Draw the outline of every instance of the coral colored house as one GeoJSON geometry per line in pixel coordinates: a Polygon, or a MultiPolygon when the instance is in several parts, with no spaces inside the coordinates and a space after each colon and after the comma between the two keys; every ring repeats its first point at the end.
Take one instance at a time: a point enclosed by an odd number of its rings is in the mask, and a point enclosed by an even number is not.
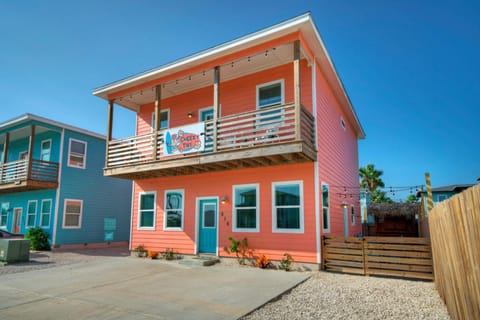
{"type": "Polygon", "coordinates": [[[107,139],[108,145],[104,175],[133,180],[131,249],[141,244],[149,249],[162,250],[169,248],[184,254],[208,253],[228,257],[229,236],[239,239],[246,237],[255,254],[265,254],[272,259],[281,259],[284,253],[289,252],[296,261],[317,263],[321,261],[321,234],[354,236],[362,231],[358,196],[337,196],[340,186],[358,186],[358,140],[365,136],[362,128],[310,15],[306,14],[135,76],[96,89],[93,94],[108,101],[107,139]],[[112,139],[113,114],[115,105],[136,112],[136,136],[117,140],[112,139]]]}

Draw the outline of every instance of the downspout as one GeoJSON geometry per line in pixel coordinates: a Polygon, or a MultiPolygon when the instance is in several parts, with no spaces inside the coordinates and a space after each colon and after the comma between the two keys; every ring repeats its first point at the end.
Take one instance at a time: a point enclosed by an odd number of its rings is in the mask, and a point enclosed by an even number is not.
{"type": "MultiPolygon", "coordinates": [[[[314,178],[315,212],[316,237],[317,255],[317,263],[320,264],[322,260],[321,257],[321,238],[320,229],[321,231],[320,222],[320,202],[319,171],[319,167],[318,158],[314,162],[314,178]]],[[[317,98],[316,75],[316,61],[315,56],[313,60],[312,71],[312,110],[314,117],[315,123],[314,127],[315,143],[315,149],[317,152],[317,158],[318,156],[318,138],[317,105],[317,98]]]]}
{"type": "Polygon", "coordinates": [[[63,155],[64,139],[65,129],[62,129],[60,145],[60,151],[59,164],[58,171],[59,169],[58,180],[58,187],[56,193],[55,209],[54,218],[53,232],[52,239],[52,249],[56,244],[56,234],[57,232],[58,214],[60,197],[61,189],[62,167],[63,169],[63,155]]]}

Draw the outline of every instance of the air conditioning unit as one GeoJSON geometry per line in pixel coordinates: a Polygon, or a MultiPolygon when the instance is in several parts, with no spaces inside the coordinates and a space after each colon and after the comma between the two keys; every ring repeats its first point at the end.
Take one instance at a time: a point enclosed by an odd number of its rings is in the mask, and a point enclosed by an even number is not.
{"type": "Polygon", "coordinates": [[[29,260],[30,240],[22,239],[0,239],[0,261],[5,263],[24,262],[30,261],[29,260]]]}

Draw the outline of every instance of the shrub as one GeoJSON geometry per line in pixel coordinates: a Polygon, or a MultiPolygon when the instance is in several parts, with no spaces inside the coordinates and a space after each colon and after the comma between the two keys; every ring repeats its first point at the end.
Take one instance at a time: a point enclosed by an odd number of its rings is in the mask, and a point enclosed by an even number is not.
{"type": "Polygon", "coordinates": [[[255,262],[255,266],[256,266],[263,269],[267,268],[270,264],[270,261],[266,255],[261,255],[263,256],[258,257],[255,262]]]}
{"type": "Polygon", "coordinates": [[[176,258],[176,253],[172,250],[174,249],[168,248],[163,252],[162,253],[163,257],[167,260],[175,260],[176,258]]]}
{"type": "Polygon", "coordinates": [[[137,246],[133,251],[134,251],[136,256],[139,257],[144,257],[146,252],[146,251],[143,245],[141,244],[137,246]]]}
{"type": "Polygon", "coordinates": [[[30,240],[30,249],[33,250],[46,251],[51,249],[50,245],[48,241],[49,234],[41,228],[39,227],[29,228],[25,236],[25,238],[30,240]]]}
{"type": "Polygon", "coordinates": [[[235,253],[239,264],[244,265],[246,264],[246,259],[248,256],[249,250],[247,241],[247,237],[241,240],[240,241],[233,238],[234,237],[230,237],[227,239],[231,241],[230,249],[229,247],[231,253],[235,253]]]}
{"type": "Polygon", "coordinates": [[[283,258],[280,263],[281,263],[282,268],[286,271],[290,271],[292,266],[291,266],[294,260],[292,256],[288,253],[285,253],[283,258]]]}

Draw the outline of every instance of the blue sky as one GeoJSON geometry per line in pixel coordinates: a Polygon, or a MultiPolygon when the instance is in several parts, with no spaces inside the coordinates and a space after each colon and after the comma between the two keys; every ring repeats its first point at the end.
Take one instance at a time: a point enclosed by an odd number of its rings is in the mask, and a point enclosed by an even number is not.
{"type": "MultiPolygon", "coordinates": [[[[164,64],[310,11],[365,130],[368,137],[359,143],[359,162],[361,166],[371,163],[384,170],[383,178],[387,186],[407,186],[424,184],[424,173],[429,170],[434,186],[462,183],[475,183],[480,174],[480,1],[381,1],[249,1],[12,1],[0,0],[0,93],[2,97],[0,122],[29,112],[102,133],[106,127],[106,102],[91,95],[94,88],[164,64]]],[[[114,135],[122,137],[133,134],[133,113],[117,108],[114,123],[114,135]]]]}

